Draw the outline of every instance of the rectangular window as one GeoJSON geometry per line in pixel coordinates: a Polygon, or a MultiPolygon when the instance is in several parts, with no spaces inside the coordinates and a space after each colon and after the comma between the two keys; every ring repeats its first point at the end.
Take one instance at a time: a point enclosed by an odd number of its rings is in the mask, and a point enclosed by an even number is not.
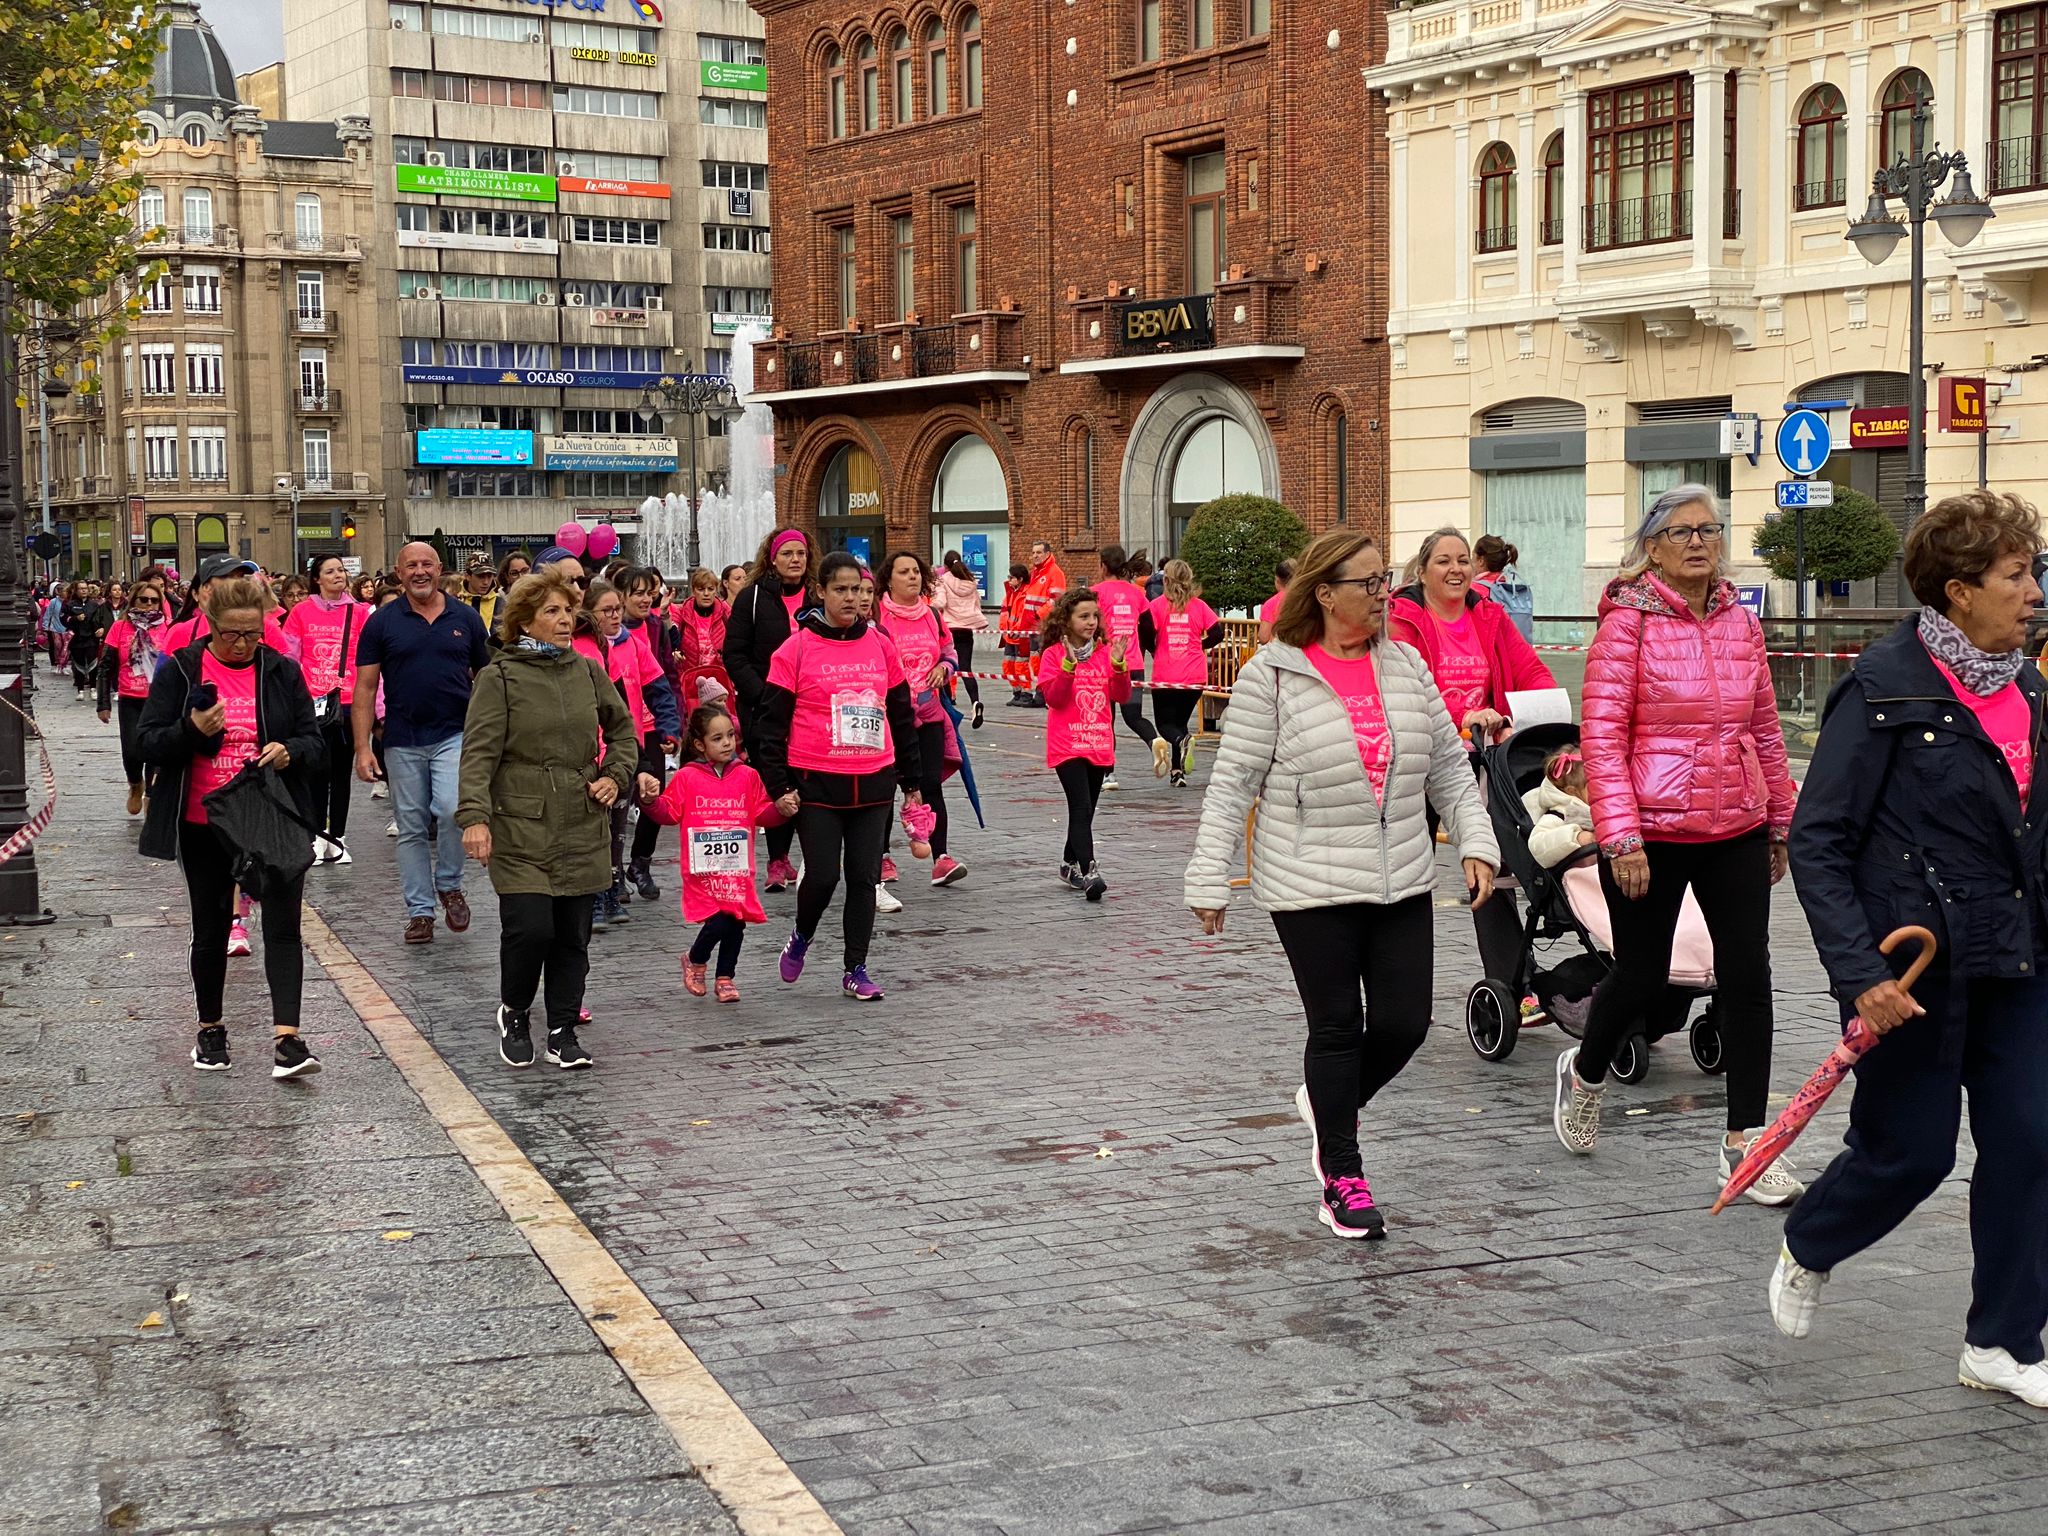
{"type": "MultiPolygon", "coordinates": [[[[2030,5],[1996,12],[1994,43],[1993,112],[1990,178],[1990,190],[1999,192],[2048,187],[2048,69],[2048,6],[2030,5]]],[[[1910,113],[1902,115],[1910,133],[1910,113]]]]}
{"type": "Polygon", "coordinates": [[[700,122],[709,125],[765,129],[766,125],[766,108],[763,102],[743,99],[699,97],[700,122]]]}
{"type": "Polygon", "coordinates": [[[326,428],[307,428],[302,431],[302,469],[306,490],[329,489],[332,483],[332,468],[330,454],[330,433],[326,428]]]}
{"type": "Polygon", "coordinates": [[[1190,0],[1192,45],[1196,50],[1211,47],[1215,44],[1215,0],[1190,0]]]}
{"type": "Polygon", "coordinates": [[[915,310],[915,249],[912,217],[908,213],[890,217],[890,225],[894,263],[895,319],[906,322],[915,310]]]}
{"type": "Polygon", "coordinates": [[[204,241],[213,238],[213,207],[211,191],[204,189],[193,189],[183,194],[184,237],[189,241],[204,241]]]}
{"type": "Polygon", "coordinates": [[[764,191],[768,190],[768,165],[762,164],[740,163],[717,161],[703,161],[702,166],[702,185],[707,188],[736,188],[764,191]]]}
{"type": "MultiPolygon", "coordinates": [[[[437,407],[430,404],[405,403],[401,407],[403,430],[409,432],[433,429],[437,424],[437,407]]],[[[456,422],[450,421],[449,425],[460,425],[456,422]]]]}
{"type": "MultiPolygon", "coordinates": [[[[540,30],[536,19],[503,13],[480,11],[447,6],[435,6],[431,12],[431,29],[435,34],[473,37],[512,42],[522,42],[540,30]]],[[[393,6],[394,22],[398,7],[393,6]]]]}
{"type": "Polygon", "coordinates": [[[410,0],[393,0],[387,10],[394,30],[407,30],[420,31],[425,29],[425,7],[410,0]]]}
{"type": "Polygon", "coordinates": [[[188,396],[220,397],[224,394],[224,368],[223,347],[218,344],[188,344],[186,350],[186,386],[188,396]]]}
{"type": "Polygon", "coordinates": [[[145,396],[168,396],[176,393],[175,345],[155,343],[140,345],[141,391],[145,396]]]}
{"type": "Polygon", "coordinates": [[[654,119],[659,116],[659,98],[651,93],[578,86],[555,86],[553,96],[554,108],[557,112],[620,118],[654,119]]]}
{"type": "Polygon", "coordinates": [[[427,72],[413,69],[394,68],[391,73],[392,79],[392,95],[402,98],[425,98],[429,96],[427,72]]]}
{"type": "Polygon", "coordinates": [[[434,341],[423,338],[401,338],[401,361],[402,365],[429,366],[435,362],[434,341]]]}
{"type": "Polygon", "coordinates": [[[502,471],[449,470],[446,476],[446,494],[453,499],[504,499],[531,498],[538,495],[539,476],[529,471],[502,471]]]}
{"type": "Polygon", "coordinates": [[[1227,257],[1224,196],[1226,182],[1225,159],[1221,150],[1190,157],[1186,163],[1185,219],[1188,291],[1198,294],[1212,293],[1222,274],[1227,257]]]}
{"type": "Polygon", "coordinates": [[[145,478],[154,481],[175,481],[178,477],[178,432],[175,426],[152,426],[144,428],[143,438],[145,478]]]}
{"type": "Polygon", "coordinates": [[[173,311],[173,287],[168,275],[159,275],[142,293],[142,312],[146,314],[167,314],[173,311]]]}
{"type": "Polygon", "coordinates": [[[953,262],[953,294],[956,314],[976,313],[980,308],[978,274],[978,224],[976,207],[972,204],[960,204],[952,208],[953,262]]]}
{"type": "Polygon", "coordinates": [[[300,389],[301,396],[310,400],[324,400],[327,392],[327,356],[324,349],[307,349],[300,352],[298,361],[300,389]]]}
{"type": "Polygon", "coordinates": [[[857,263],[855,230],[850,224],[834,228],[835,272],[839,326],[842,330],[851,329],[857,317],[857,263]]]}
{"type": "Polygon", "coordinates": [[[567,173],[602,179],[611,179],[657,183],[662,181],[661,164],[657,157],[622,154],[576,151],[573,158],[574,171],[567,173]]]}
{"type": "Polygon", "coordinates": [[[1271,27],[1271,0],[1248,0],[1246,17],[1247,21],[1247,35],[1253,37],[1268,35],[1271,27]]]}
{"type": "Polygon", "coordinates": [[[1138,13],[1138,56],[1141,61],[1155,61],[1161,57],[1161,0],[1139,0],[1138,13]]]}
{"type": "Polygon", "coordinates": [[[703,367],[706,374],[722,378],[730,376],[731,352],[729,348],[719,347],[707,347],[704,352],[703,367]]]}
{"type": "Polygon", "coordinates": [[[566,409],[563,414],[563,431],[568,434],[591,435],[641,435],[644,430],[632,409],[566,409]]]}
{"type": "Polygon", "coordinates": [[[129,481],[134,482],[139,476],[137,445],[137,430],[131,427],[127,429],[125,434],[126,470],[129,481]]]}
{"type": "Polygon", "coordinates": [[[162,189],[146,188],[139,194],[137,206],[137,223],[140,230],[146,233],[162,227],[166,219],[166,199],[162,189]]]}
{"type": "Polygon", "coordinates": [[[221,314],[222,308],[221,275],[216,269],[188,266],[184,274],[183,302],[186,314],[221,314]]]}
{"type": "Polygon", "coordinates": [[[1587,194],[1585,247],[1596,250],[1687,238],[1691,233],[1691,199],[1693,164],[1692,79],[1688,74],[1587,94],[1587,194]]]}
{"type": "Polygon", "coordinates": [[[700,47],[700,59],[707,61],[744,64],[761,64],[765,62],[765,44],[764,39],[700,33],[698,38],[700,47]]]}
{"type": "Polygon", "coordinates": [[[645,473],[579,471],[566,473],[561,476],[560,496],[620,499],[642,499],[651,495],[661,495],[669,486],[669,477],[663,474],[645,473]]]}
{"type": "Polygon", "coordinates": [[[324,275],[319,270],[298,272],[296,286],[297,311],[301,321],[324,322],[325,314],[324,289],[324,275]]]}
{"type": "Polygon", "coordinates": [[[714,251],[766,253],[771,250],[770,230],[765,227],[722,224],[707,224],[702,226],[703,249],[714,251]]]}
{"type": "Polygon", "coordinates": [[[222,427],[193,427],[188,432],[190,478],[196,482],[224,482],[228,479],[226,429],[222,427]]]}
{"type": "Polygon", "coordinates": [[[659,306],[664,289],[658,284],[593,280],[565,280],[562,285],[563,296],[578,294],[586,306],[602,308],[651,309],[659,306]]]}
{"type": "Polygon", "coordinates": [[[655,347],[603,346],[566,346],[562,347],[562,367],[567,370],[633,372],[657,372],[662,370],[662,349],[655,347]]]}
{"type": "MultiPolygon", "coordinates": [[[[557,14],[549,25],[550,42],[555,47],[577,47],[649,55],[658,53],[661,35],[658,29],[614,26],[601,23],[568,19],[557,14]]],[[[485,15],[494,13],[463,12],[464,15],[485,15]]]]}
{"type": "Polygon", "coordinates": [[[595,217],[571,216],[566,221],[567,238],[574,243],[583,243],[655,247],[660,245],[662,225],[659,221],[595,217]]]}
{"type": "Polygon", "coordinates": [[[767,288],[714,286],[704,288],[705,310],[716,313],[760,315],[773,314],[772,290],[767,288]]]}

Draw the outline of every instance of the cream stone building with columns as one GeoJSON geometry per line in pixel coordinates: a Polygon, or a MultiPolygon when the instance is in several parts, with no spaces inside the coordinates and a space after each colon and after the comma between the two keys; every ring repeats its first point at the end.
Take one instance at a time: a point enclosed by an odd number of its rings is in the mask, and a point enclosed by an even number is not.
{"type": "MultiPolygon", "coordinates": [[[[1914,100],[1933,100],[1929,142],[1963,152],[1996,217],[1960,250],[1927,225],[1928,490],[1931,499],[1977,481],[1978,439],[1935,430],[1936,373],[1987,379],[1989,482],[2048,501],[2048,373],[2034,373],[2048,327],[2048,7],[1979,0],[1727,0],[1426,0],[1391,13],[1386,62],[1366,73],[1389,107],[1392,558],[1405,559],[1425,532],[1444,523],[1501,534],[1518,544],[1542,614],[1590,613],[1626,530],[1650,496],[1682,480],[1703,480],[1731,494],[1730,560],[1739,579],[1762,580],[1752,535],[1773,507],[1772,433],[1790,401],[1829,402],[1837,452],[1823,474],[1874,495],[1898,518],[1904,491],[1904,446],[1848,446],[1852,409],[1904,406],[1908,349],[1908,242],[1871,267],[1844,236],[1869,199],[1872,175],[1909,141],[1914,100]],[[1720,421],[1733,411],[1761,417],[1762,457],[1722,455],[1720,421]]],[[[1895,577],[1850,594],[1860,604],[1899,601],[1895,577]]]]}

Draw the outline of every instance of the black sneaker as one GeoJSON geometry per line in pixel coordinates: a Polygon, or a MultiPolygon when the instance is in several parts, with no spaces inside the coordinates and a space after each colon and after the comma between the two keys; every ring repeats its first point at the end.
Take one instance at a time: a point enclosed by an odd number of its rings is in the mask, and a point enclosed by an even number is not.
{"type": "Polygon", "coordinates": [[[225,1071],[231,1068],[226,1029],[222,1026],[204,1026],[197,1031],[195,1045],[190,1054],[191,1063],[201,1071],[225,1071]]]}
{"type": "Polygon", "coordinates": [[[1087,901],[1094,903],[1102,900],[1107,890],[1107,883],[1100,874],[1096,865],[1091,862],[1081,876],[1081,888],[1084,892],[1087,901]]]}
{"type": "Polygon", "coordinates": [[[593,897],[593,914],[591,930],[593,934],[602,934],[607,930],[609,919],[608,914],[609,910],[608,893],[599,893],[593,897]]]}
{"type": "Polygon", "coordinates": [[[647,902],[658,902],[661,894],[660,888],[653,878],[648,860],[635,860],[627,871],[627,882],[640,901],[647,902]]]}
{"type": "Polygon", "coordinates": [[[534,1051],[530,1031],[530,1013],[526,1010],[514,1010],[502,1004],[498,1007],[496,1018],[500,1036],[500,1056],[507,1066],[523,1069],[530,1067],[534,1060],[534,1051]]]}
{"type": "Polygon", "coordinates": [[[630,884],[627,870],[616,866],[613,870],[613,880],[610,889],[610,895],[616,903],[622,906],[633,900],[633,890],[630,884]]]}
{"type": "Polygon", "coordinates": [[[296,1033],[276,1036],[274,1047],[272,1077],[282,1079],[318,1073],[322,1065],[296,1033]]]}
{"type": "Polygon", "coordinates": [[[601,895],[605,905],[605,917],[607,922],[614,925],[623,925],[631,922],[631,916],[624,909],[624,883],[622,878],[618,885],[601,895]]]}
{"type": "Polygon", "coordinates": [[[1086,881],[1082,871],[1078,865],[1063,863],[1060,867],[1058,879],[1061,884],[1074,891],[1086,891],[1086,881]]]}
{"type": "Polygon", "coordinates": [[[593,1059],[580,1043],[573,1026],[549,1033],[545,1050],[545,1061],[564,1070],[586,1069],[594,1065],[593,1059]]]}

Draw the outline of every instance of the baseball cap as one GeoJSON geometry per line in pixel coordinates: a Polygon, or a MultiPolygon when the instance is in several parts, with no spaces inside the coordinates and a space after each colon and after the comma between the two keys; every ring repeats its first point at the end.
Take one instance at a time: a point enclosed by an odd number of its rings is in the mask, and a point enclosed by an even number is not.
{"type": "Polygon", "coordinates": [[[260,575],[260,568],[255,562],[226,555],[214,555],[206,558],[199,563],[193,578],[193,587],[198,587],[218,579],[236,575],[260,575]]]}
{"type": "Polygon", "coordinates": [[[488,555],[481,553],[474,553],[468,559],[465,566],[465,574],[470,576],[495,575],[496,567],[488,555]]]}

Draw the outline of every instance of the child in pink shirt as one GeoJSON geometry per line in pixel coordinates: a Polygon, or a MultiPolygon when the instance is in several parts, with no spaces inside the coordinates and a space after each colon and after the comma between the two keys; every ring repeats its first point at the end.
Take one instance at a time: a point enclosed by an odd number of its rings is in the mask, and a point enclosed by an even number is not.
{"type": "Polygon", "coordinates": [[[1046,761],[1059,778],[1068,802],[1068,826],[1060,874],[1061,883],[1084,893],[1090,902],[1100,901],[1108,888],[1096,864],[1092,824],[1106,772],[1114,766],[1113,720],[1115,707],[1132,698],[1132,682],[1126,661],[1127,637],[1120,635],[1099,644],[1100,606],[1089,588],[1072,588],[1061,594],[1048,613],[1042,631],[1038,671],[1039,688],[1048,708],[1046,761]]]}

